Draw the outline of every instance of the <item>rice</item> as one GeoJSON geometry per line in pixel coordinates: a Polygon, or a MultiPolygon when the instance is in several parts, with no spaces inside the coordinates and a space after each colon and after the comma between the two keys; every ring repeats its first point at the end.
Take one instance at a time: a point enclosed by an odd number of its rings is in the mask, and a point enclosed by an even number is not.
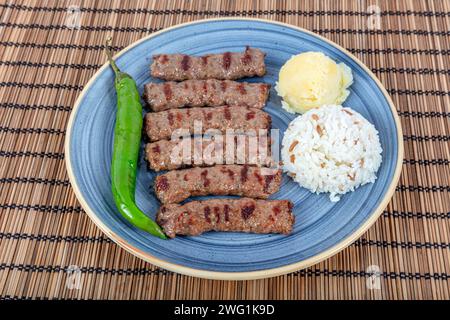
{"type": "Polygon", "coordinates": [[[351,109],[336,105],[327,105],[309,111],[293,120],[284,134],[281,153],[284,171],[303,187],[315,193],[329,192],[331,201],[335,202],[339,200],[341,195],[354,190],[361,185],[372,183],[376,180],[376,173],[380,166],[382,160],[381,155],[382,150],[377,131],[374,126],[358,113],[351,109]]]}

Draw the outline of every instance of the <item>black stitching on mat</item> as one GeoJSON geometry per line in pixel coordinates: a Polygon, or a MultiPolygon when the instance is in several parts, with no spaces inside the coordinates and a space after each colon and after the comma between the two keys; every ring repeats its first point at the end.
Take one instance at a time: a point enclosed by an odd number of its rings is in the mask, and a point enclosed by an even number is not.
{"type": "MultiPolygon", "coordinates": [[[[347,277],[369,277],[374,275],[373,273],[369,273],[365,271],[336,270],[330,270],[326,269],[322,270],[315,270],[307,269],[305,270],[300,270],[293,273],[291,275],[306,276],[322,276],[347,277]]],[[[443,273],[423,273],[395,272],[380,272],[379,276],[388,279],[403,279],[416,280],[420,279],[431,280],[448,280],[450,277],[450,275],[443,273]]]]}
{"type": "Polygon", "coordinates": [[[445,249],[450,247],[450,243],[420,242],[409,242],[411,241],[405,242],[392,241],[376,240],[369,240],[363,238],[355,241],[353,245],[357,247],[364,246],[373,246],[385,248],[392,248],[413,249],[413,248],[420,249],[445,249]]]}
{"type": "MultiPolygon", "coordinates": [[[[354,35],[358,34],[371,35],[408,35],[431,36],[450,36],[450,31],[439,31],[417,30],[377,30],[355,29],[312,29],[313,32],[320,34],[343,34],[354,35]]],[[[123,27],[101,26],[89,26],[83,25],[77,30],[94,31],[103,31],[126,32],[146,32],[150,33],[162,30],[163,28],[133,27],[123,27]]],[[[33,23],[33,24],[14,23],[6,22],[1,22],[0,27],[6,27],[22,29],[56,30],[68,30],[72,31],[73,29],[65,25],[46,25],[33,23]]]]}
{"type": "Polygon", "coordinates": [[[82,25],[77,29],[72,28],[66,25],[46,25],[34,23],[30,24],[16,23],[4,22],[0,22],[0,27],[14,28],[21,29],[28,29],[51,30],[65,30],[72,31],[76,30],[89,31],[102,31],[125,32],[145,32],[150,33],[162,30],[163,28],[134,27],[123,27],[101,26],[96,26],[82,25]]]}
{"type": "Polygon", "coordinates": [[[450,163],[450,161],[447,159],[429,159],[431,160],[425,159],[404,159],[403,162],[403,164],[414,165],[424,166],[437,165],[449,165],[450,163]]]}
{"type": "Polygon", "coordinates": [[[422,142],[431,141],[435,142],[436,141],[449,141],[450,137],[450,136],[437,135],[427,136],[406,135],[405,135],[404,134],[403,139],[406,141],[422,142]]]}
{"type": "Polygon", "coordinates": [[[26,104],[8,103],[0,103],[0,108],[8,108],[24,110],[50,110],[59,111],[70,112],[73,108],[69,106],[55,105],[35,105],[37,104],[30,105],[26,104]]]}
{"type": "MultiPolygon", "coordinates": [[[[377,49],[367,48],[347,48],[348,51],[354,54],[376,54],[374,55],[383,54],[387,54],[394,53],[392,54],[414,55],[418,54],[421,55],[450,55],[450,50],[428,49],[416,49],[392,48],[377,49]]],[[[0,44],[1,46],[1,41],[0,44]]]]}
{"type": "MultiPolygon", "coordinates": [[[[25,240],[53,242],[63,242],[86,243],[90,242],[101,243],[113,243],[109,238],[102,236],[95,237],[83,236],[72,236],[31,234],[23,233],[6,233],[0,232],[0,239],[25,240]]],[[[449,243],[419,242],[409,242],[387,241],[375,240],[361,239],[354,242],[353,245],[358,247],[365,246],[373,246],[387,248],[389,247],[394,248],[411,249],[415,248],[422,249],[445,249],[450,247],[449,243]]]]}
{"type": "MultiPolygon", "coordinates": [[[[57,129],[49,128],[17,128],[1,127],[0,125],[0,133],[2,132],[16,134],[40,134],[61,135],[66,135],[66,130],[57,129]]],[[[404,141],[416,141],[420,142],[427,141],[448,141],[450,138],[450,136],[428,136],[404,135],[404,141]]],[[[437,159],[435,160],[429,160],[427,164],[440,164],[448,164],[448,160],[442,159],[437,159]]],[[[418,163],[426,166],[427,160],[412,160],[404,160],[405,165],[406,164],[418,163]]]]}
{"type": "MultiPolygon", "coordinates": [[[[110,269],[98,267],[80,267],[80,272],[85,273],[98,273],[102,274],[123,275],[136,275],[161,274],[166,275],[173,274],[172,272],[162,269],[158,269],[152,270],[148,268],[126,269],[110,269]]],[[[0,270],[15,270],[29,272],[67,272],[70,268],[67,266],[45,266],[39,265],[17,264],[10,264],[2,263],[0,266],[0,270]]]]}
{"type": "Polygon", "coordinates": [[[73,68],[79,70],[95,70],[101,67],[103,65],[99,64],[80,64],[58,63],[44,63],[40,62],[20,61],[0,61],[0,67],[1,65],[10,66],[31,67],[40,68],[73,68]]]}
{"type": "Polygon", "coordinates": [[[5,178],[1,177],[3,178],[0,178],[0,183],[27,183],[34,184],[55,185],[70,186],[70,184],[69,180],[53,179],[42,178],[28,177],[23,177],[5,178]]]}
{"type": "Polygon", "coordinates": [[[0,157],[12,158],[13,157],[37,157],[55,159],[64,159],[64,153],[41,152],[21,151],[18,152],[14,151],[4,151],[0,150],[0,157]]]}
{"type": "MultiPolygon", "coordinates": [[[[169,9],[162,10],[142,8],[131,8],[127,9],[119,8],[100,8],[80,7],[80,12],[101,13],[140,14],[165,15],[183,14],[181,15],[248,15],[266,15],[270,14],[287,15],[318,16],[333,15],[356,16],[369,16],[370,13],[363,11],[337,10],[311,10],[307,11],[299,10],[282,10],[278,9],[262,10],[236,10],[232,11],[216,10],[205,10],[169,9]]],[[[437,17],[445,17],[450,15],[450,12],[416,11],[408,10],[404,11],[398,10],[386,10],[380,12],[380,16],[414,16],[437,17]]],[[[62,7],[52,7],[30,6],[9,3],[5,4],[1,4],[0,7],[29,11],[60,12],[66,12],[68,8],[62,7]]]]}
{"type": "Polygon", "coordinates": [[[444,213],[419,212],[413,213],[415,212],[402,212],[394,210],[393,212],[385,211],[383,213],[383,217],[390,218],[388,217],[399,218],[408,219],[412,218],[423,219],[434,219],[432,220],[441,219],[450,219],[450,212],[444,213]]]}
{"type": "Polygon", "coordinates": [[[426,111],[424,112],[420,111],[398,111],[399,116],[406,117],[428,118],[430,118],[444,117],[445,118],[450,117],[450,112],[446,112],[426,111]]]}
{"type": "Polygon", "coordinates": [[[417,30],[378,30],[356,29],[312,29],[313,32],[320,34],[332,34],[367,35],[410,35],[427,36],[431,35],[432,36],[450,36],[450,31],[439,31],[417,30]]]}
{"type": "MultiPolygon", "coordinates": [[[[383,49],[361,48],[347,48],[348,51],[354,54],[388,54],[390,53],[408,55],[450,55],[450,50],[428,49],[421,49],[387,48],[383,49]]],[[[45,43],[41,44],[35,43],[18,42],[6,41],[0,41],[0,46],[10,46],[18,48],[24,48],[22,47],[37,49],[57,49],[88,50],[99,51],[105,49],[104,45],[96,45],[74,44],[65,44],[45,43]]],[[[112,50],[117,51],[121,50],[125,48],[125,46],[111,46],[112,50]]]]}
{"type": "Polygon", "coordinates": [[[387,90],[390,94],[403,95],[411,95],[415,96],[419,95],[432,96],[445,96],[450,95],[449,91],[429,90],[419,90],[399,89],[387,89],[387,90]]]}
{"type": "Polygon", "coordinates": [[[49,300],[74,301],[74,300],[78,301],[89,300],[93,300],[91,299],[87,299],[69,298],[63,297],[65,298],[57,297],[52,297],[52,298],[44,296],[36,297],[27,296],[9,295],[2,295],[4,296],[0,296],[0,301],[5,301],[24,300],[30,300],[45,301],[49,300]]]}
{"type": "MultiPolygon", "coordinates": [[[[32,104],[34,105],[11,103],[0,103],[0,108],[11,108],[25,110],[51,110],[69,112],[73,109],[69,106],[55,105],[40,105],[32,104]]],[[[425,111],[402,111],[398,110],[399,116],[406,117],[429,118],[434,118],[443,117],[445,118],[450,117],[450,112],[425,111]]]]}
{"type": "Polygon", "coordinates": [[[23,210],[32,210],[40,212],[51,213],[80,213],[85,211],[79,206],[73,206],[43,205],[35,204],[37,205],[15,204],[0,204],[0,208],[2,209],[23,210]]]}
{"type": "MultiPolygon", "coordinates": [[[[172,275],[175,273],[162,269],[157,269],[153,270],[146,268],[110,269],[98,267],[80,267],[80,272],[85,273],[93,273],[117,275],[147,275],[152,274],[157,275],[161,274],[166,275],[172,275]]],[[[320,270],[305,269],[289,274],[293,276],[322,276],[345,277],[368,277],[373,276],[373,273],[369,273],[365,271],[335,270],[330,270],[326,269],[320,270]]],[[[387,279],[408,279],[413,280],[417,279],[434,280],[448,280],[450,277],[447,273],[420,273],[398,272],[380,272],[380,276],[387,279]]],[[[21,264],[10,264],[2,263],[0,266],[0,270],[14,270],[28,272],[67,272],[70,268],[66,266],[50,266],[21,264]]]]}
{"type": "Polygon", "coordinates": [[[6,233],[0,232],[0,239],[25,240],[39,241],[58,242],[66,242],[85,243],[89,242],[102,243],[113,243],[109,238],[102,236],[97,237],[81,236],[72,236],[50,235],[42,235],[38,234],[36,235],[32,234],[20,233],[6,233]]]}
{"type": "Polygon", "coordinates": [[[83,86],[79,85],[62,84],[58,83],[33,83],[11,82],[0,82],[0,87],[6,87],[23,88],[40,89],[44,89],[48,88],[51,89],[55,89],[72,90],[81,91],[83,88],[83,86]]]}
{"type": "MultiPolygon", "coordinates": [[[[0,87],[5,87],[41,89],[47,89],[45,88],[54,89],[73,90],[80,91],[83,89],[83,85],[76,85],[53,83],[32,83],[10,82],[0,82],[0,87]]],[[[432,90],[420,90],[398,89],[386,89],[390,94],[405,95],[410,95],[417,96],[415,95],[438,96],[445,96],[450,95],[450,92],[446,91],[432,90]]]]}
{"type": "MultiPolygon", "coordinates": [[[[76,207],[70,206],[55,206],[35,204],[36,205],[18,204],[0,204],[0,208],[4,209],[33,210],[44,212],[60,213],[85,212],[80,206],[76,207]]],[[[392,217],[395,218],[402,218],[409,219],[413,218],[422,219],[430,219],[434,220],[439,219],[450,219],[450,212],[444,213],[418,212],[409,212],[397,211],[395,210],[391,212],[385,210],[383,213],[383,217],[388,218],[392,217]]]]}
{"type": "Polygon", "coordinates": [[[416,75],[414,74],[424,75],[441,74],[448,75],[450,74],[450,70],[448,69],[441,69],[419,68],[420,69],[412,68],[402,68],[389,67],[385,68],[374,68],[370,70],[375,73],[392,73],[407,74],[411,74],[416,75]]]}
{"type": "Polygon", "coordinates": [[[61,135],[65,135],[66,131],[64,130],[49,128],[17,128],[1,127],[0,125],[0,132],[3,132],[17,134],[44,134],[61,135]]]}
{"type": "MultiPolygon", "coordinates": [[[[26,47],[26,48],[47,49],[70,49],[89,50],[100,51],[105,49],[105,45],[88,45],[66,44],[58,44],[46,43],[42,44],[32,43],[20,43],[10,42],[0,42],[0,46],[12,46],[17,48],[21,48],[26,47]]],[[[111,50],[117,51],[122,50],[125,46],[111,46],[111,50]]]]}
{"type": "Polygon", "coordinates": [[[396,191],[421,192],[427,192],[425,193],[434,192],[445,192],[445,191],[449,192],[450,190],[450,186],[430,186],[432,187],[426,186],[410,186],[400,185],[396,187],[396,191]]]}
{"type": "MultiPolygon", "coordinates": [[[[71,68],[79,70],[95,70],[101,67],[103,64],[88,64],[66,63],[45,63],[41,62],[19,61],[0,61],[0,65],[17,67],[16,66],[24,67],[43,68],[71,68]]],[[[389,67],[385,68],[371,68],[372,72],[377,73],[392,73],[420,75],[426,75],[441,74],[448,75],[450,74],[450,70],[444,69],[418,68],[420,69],[412,68],[404,68],[389,67]]]]}

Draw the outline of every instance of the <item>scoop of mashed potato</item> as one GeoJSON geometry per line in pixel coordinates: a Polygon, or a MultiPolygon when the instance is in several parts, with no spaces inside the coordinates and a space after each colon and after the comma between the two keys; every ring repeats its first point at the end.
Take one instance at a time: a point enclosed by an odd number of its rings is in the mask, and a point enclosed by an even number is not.
{"type": "Polygon", "coordinates": [[[282,105],[285,110],[292,113],[304,113],[311,109],[330,104],[340,105],[348,97],[349,93],[347,89],[353,82],[353,77],[350,68],[343,63],[338,64],[321,52],[306,52],[291,57],[283,66],[280,71],[276,90],[283,100],[282,105]]]}

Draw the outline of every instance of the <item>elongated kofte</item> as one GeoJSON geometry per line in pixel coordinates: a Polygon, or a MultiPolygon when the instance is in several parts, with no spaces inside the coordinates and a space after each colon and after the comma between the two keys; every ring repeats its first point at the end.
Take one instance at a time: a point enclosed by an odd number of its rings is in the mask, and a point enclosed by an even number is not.
{"type": "Polygon", "coordinates": [[[154,187],[156,196],[163,204],[172,203],[178,203],[192,196],[221,195],[234,195],[248,197],[265,199],[279,190],[281,184],[282,176],[281,170],[248,166],[249,165],[215,165],[217,166],[202,168],[199,167],[187,169],[170,171],[156,177],[154,187]]]}
{"type": "Polygon", "coordinates": [[[210,166],[218,164],[246,164],[271,167],[274,164],[271,157],[270,138],[265,135],[256,136],[242,135],[228,135],[216,140],[209,139],[204,136],[202,140],[193,138],[184,138],[187,140],[162,140],[147,144],[145,148],[145,157],[149,164],[149,168],[155,171],[172,170],[193,166],[210,166]]]}
{"type": "Polygon", "coordinates": [[[187,235],[192,236],[199,235],[205,232],[210,231],[250,232],[263,234],[272,233],[277,233],[288,234],[292,232],[295,217],[292,213],[293,204],[287,200],[257,200],[249,198],[242,198],[238,199],[214,199],[202,201],[195,201],[189,202],[183,205],[175,204],[169,204],[161,206],[157,216],[157,221],[161,226],[168,237],[173,238],[177,235],[187,235]]]}
{"type": "Polygon", "coordinates": [[[220,79],[233,80],[245,77],[263,76],[266,71],[264,59],[266,54],[259,49],[247,47],[244,52],[228,52],[217,54],[210,54],[202,56],[191,56],[183,54],[159,54],[153,56],[153,61],[151,65],[151,75],[156,78],[172,81],[181,81],[191,79],[220,79]]]}
{"type": "Polygon", "coordinates": [[[263,83],[253,83],[224,80],[209,79],[207,80],[188,80],[181,82],[175,82],[171,81],[162,83],[149,83],[144,86],[144,99],[151,109],[156,112],[171,109],[186,107],[219,106],[225,105],[232,106],[240,106],[251,107],[260,109],[264,107],[269,94],[270,85],[263,83]]]}
{"type": "Polygon", "coordinates": [[[240,132],[247,132],[252,130],[269,129],[271,125],[271,117],[266,113],[258,109],[245,107],[234,107],[223,106],[219,107],[205,107],[169,110],[158,112],[150,112],[145,115],[145,130],[151,142],[166,139],[170,139],[174,131],[178,129],[185,129],[188,134],[200,134],[204,133],[209,129],[215,129],[225,134],[228,129],[233,129],[240,132]],[[195,121],[201,125],[201,132],[195,132],[195,121]]]}

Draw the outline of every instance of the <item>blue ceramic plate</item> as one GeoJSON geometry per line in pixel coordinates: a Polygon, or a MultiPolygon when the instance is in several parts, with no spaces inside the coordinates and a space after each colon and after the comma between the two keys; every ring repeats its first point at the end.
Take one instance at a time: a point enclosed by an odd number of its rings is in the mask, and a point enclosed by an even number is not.
{"type": "MultiPolygon", "coordinates": [[[[354,192],[344,195],[338,203],[330,202],[327,194],[316,195],[302,188],[285,176],[280,190],[272,199],[290,199],[295,205],[294,210],[296,221],[293,233],[289,236],[228,233],[209,233],[195,237],[178,237],[172,240],[161,240],[137,229],[124,220],[115,207],[110,187],[110,166],[113,142],[113,130],[116,112],[116,97],[113,84],[113,73],[107,64],[98,71],[87,85],[76,103],[69,122],[66,143],[67,166],[71,182],[77,196],[88,215],[112,240],[139,257],[161,267],[177,272],[201,277],[227,279],[252,279],[273,276],[297,270],[314,264],[340,251],[359,237],[375,221],[387,204],[394,191],[399,175],[403,152],[401,129],[394,107],[384,88],[371,72],[353,56],[337,45],[308,31],[289,25],[260,20],[231,18],[206,20],[176,26],[151,35],[126,48],[116,56],[118,66],[133,77],[142,93],[143,85],[151,80],[149,68],[154,53],[182,53],[194,55],[228,51],[242,51],[246,45],[259,48],[266,52],[267,75],[262,78],[254,78],[249,81],[263,81],[274,85],[280,68],[292,55],[307,51],[321,51],[337,61],[346,63],[353,70],[354,82],[351,88],[351,93],[344,105],[355,109],[373,123],[379,132],[383,151],[383,160],[376,182],[359,188],[354,192]]],[[[151,187],[156,174],[148,170],[141,154],[136,193],[136,200],[139,207],[153,218],[159,206],[151,187]]],[[[294,117],[280,108],[280,100],[272,87],[268,103],[265,109],[272,116],[273,126],[283,132],[294,117]]]]}

